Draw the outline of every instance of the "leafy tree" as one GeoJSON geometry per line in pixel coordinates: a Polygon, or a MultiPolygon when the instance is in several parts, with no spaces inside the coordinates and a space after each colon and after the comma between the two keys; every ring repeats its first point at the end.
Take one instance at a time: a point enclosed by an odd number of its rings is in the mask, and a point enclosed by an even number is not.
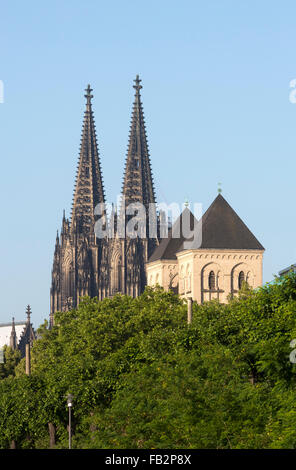
{"type": "Polygon", "coordinates": [[[2,379],[9,376],[14,376],[15,374],[15,369],[21,358],[20,351],[16,350],[14,350],[8,346],[5,345],[3,349],[4,351],[4,363],[0,365],[0,379],[2,379]]]}
{"type": "Polygon", "coordinates": [[[70,391],[74,396],[73,419],[74,434],[73,445],[78,448],[283,448],[296,448],[296,405],[294,399],[296,366],[289,360],[291,340],[296,338],[296,276],[292,274],[254,291],[244,286],[238,296],[225,305],[213,301],[200,305],[194,303],[192,325],[187,324],[186,302],[171,292],[165,292],[160,288],[147,288],[141,296],[135,299],[120,295],[101,301],[85,297],[76,310],[56,314],[54,327],[49,331],[45,323],[39,330],[39,339],[34,342],[31,360],[31,377],[25,376],[24,363],[7,352],[7,369],[0,382],[0,448],[8,448],[14,440],[20,448],[44,448],[49,446],[48,429],[54,430],[57,447],[67,447],[67,411],[66,396],[70,391]]]}
{"type": "Polygon", "coordinates": [[[265,425],[271,413],[270,407],[266,406],[265,399],[266,386],[253,387],[242,375],[243,368],[235,359],[229,350],[224,347],[210,346],[202,349],[202,355],[197,355],[195,351],[179,351],[177,355],[167,357],[167,361],[160,360],[131,372],[124,377],[122,387],[117,391],[110,407],[104,410],[99,409],[95,414],[86,420],[83,436],[88,428],[92,430],[91,439],[81,440],[84,447],[98,448],[234,448],[262,447],[266,444],[265,425]]]}

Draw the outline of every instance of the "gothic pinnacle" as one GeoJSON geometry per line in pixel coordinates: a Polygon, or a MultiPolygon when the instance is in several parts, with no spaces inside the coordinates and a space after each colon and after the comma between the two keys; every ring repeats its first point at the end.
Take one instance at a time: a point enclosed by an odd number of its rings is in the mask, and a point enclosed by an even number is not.
{"type": "Polygon", "coordinates": [[[31,309],[30,305],[28,305],[26,310],[27,318],[27,323],[30,323],[31,309]]]}
{"type": "Polygon", "coordinates": [[[16,349],[17,345],[17,340],[15,326],[15,319],[16,318],[12,317],[12,328],[10,338],[10,347],[14,350],[16,349]]]}

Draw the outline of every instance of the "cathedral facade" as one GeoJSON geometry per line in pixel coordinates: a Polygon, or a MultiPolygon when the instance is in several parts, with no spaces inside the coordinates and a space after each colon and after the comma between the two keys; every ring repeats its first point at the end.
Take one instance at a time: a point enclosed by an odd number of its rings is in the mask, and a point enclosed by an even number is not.
{"type": "MultiPolygon", "coordinates": [[[[52,326],[55,311],[66,311],[78,305],[81,297],[86,296],[102,298],[111,296],[119,292],[135,297],[142,293],[147,283],[145,265],[158,243],[158,230],[153,238],[148,236],[148,229],[151,219],[157,226],[157,216],[149,211],[150,204],[155,205],[155,196],[141,96],[141,81],[137,75],[134,86],[135,94],[132,113],[128,149],[126,159],[120,207],[114,208],[107,218],[106,210],[101,213],[98,209],[106,203],[92,105],[92,90],[88,84],[86,91],[86,106],[83,123],[81,143],[73,198],[72,211],[70,219],[63,215],[61,233],[57,233],[52,272],[52,281],[50,293],[50,323],[52,326]],[[146,214],[145,222],[147,231],[147,236],[129,236],[127,232],[118,234],[117,227],[125,217],[126,207],[139,204],[145,208],[146,214]],[[103,222],[104,236],[97,237],[94,230],[98,221],[103,222]]],[[[124,224],[128,224],[128,216],[124,224]]]]}

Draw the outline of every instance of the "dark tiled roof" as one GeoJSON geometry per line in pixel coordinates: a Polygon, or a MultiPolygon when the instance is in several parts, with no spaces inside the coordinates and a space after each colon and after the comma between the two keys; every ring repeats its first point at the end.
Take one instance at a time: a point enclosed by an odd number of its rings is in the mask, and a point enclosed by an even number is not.
{"type": "Polygon", "coordinates": [[[264,248],[244,223],[223,197],[220,193],[202,217],[202,242],[199,248],[226,249],[239,249],[260,250],[264,250],[264,248]]]}
{"type": "MultiPolygon", "coordinates": [[[[172,238],[170,233],[169,238],[163,239],[150,258],[147,262],[155,261],[161,259],[176,259],[176,253],[188,249],[237,249],[260,250],[264,250],[264,248],[240,218],[223,197],[220,193],[215,199],[196,226],[196,233],[193,241],[186,240],[184,237],[178,238],[172,238]]],[[[189,211],[192,217],[195,216],[189,211]]]]}
{"type": "Polygon", "coordinates": [[[189,209],[185,208],[181,215],[178,218],[173,225],[172,229],[168,232],[168,238],[164,238],[156,248],[149,259],[148,262],[156,261],[162,259],[166,259],[170,260],[173,259],[177,259],[176,254],[179,249],[184,242],[185,238],[182,234],[182,220],[186,222],[188,216],[189,217],[190,223],[190,229],[193,230],[194,226],[194,221],[197,226],[198,221],[197,220],[189,209]]]}

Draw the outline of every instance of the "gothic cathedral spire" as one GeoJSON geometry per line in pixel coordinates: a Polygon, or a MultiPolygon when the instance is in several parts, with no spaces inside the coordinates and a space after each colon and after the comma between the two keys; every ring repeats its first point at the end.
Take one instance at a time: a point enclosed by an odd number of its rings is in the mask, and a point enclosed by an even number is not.
{"type": "Polygon", "coordinates": [[[134,82],[135,95],[132,114],[129,138],[122,189],[122,201],[120,209],[119,220],[121,232],[124,225],[124,236],[110,242],[110,295],[120,292],[135,297],[142,293],[146,284],[145,264],[155,247],[156,243],[156,237],[149,237],[150,221],[156,227],[155,197],[144,117],[140,92],[142,88],[138,74],[134,82]],[[136,217],[134,228],[128,226],[133,212],[136,217]],[[140,207],[130,205],[141,203],[146,210],[142,211],[140,207]],[[148,204],[153,204],[152,209],[148,204]]]}
{"type": "Polygon", "coordinates": [[[89,233],[93,232],[94,222],[94,210],[97,204],[105,202],[105,197],[98,149],[96,135],[91,99],[93,98],[91,86],[88,85],[85,96],[86,100],[86,107],[85,111],[77,172],[73,200],[71,222],[71,230],[74,230],[85,235],[89,233]]]}
{"type": "Polygon", "coordinates": [[[92,297],[99,295],[99,287],[98,280],[100,267],[102,246],[101,241],[96,239],[94,232],[95,216],[95,208],[98,203],[105,202],[105,198],[97,142],[91,99],[93,97],[90,85],[85,89],[86,107],[84,116],[81,141],[72,208],[71,222],[63,215],[61,235],[57,235],[52,274],[50,326],[54,324],[54,312],[67,310],[78,305],[81,297],[88,295],[92,297]]]}
{"type": "Polygon", "coordinates": [[[126,205],[133,202],[141,202],[147,209],[149,203],[155,203],[155,197],[152,174],[147,140],[144,116],[141,100],[140,89],[143,87],[140,85],[141,81],[138,75],[134,81],[135,96],[131,122],[128,148],[126,160],[125,171],[122,192],[123,197],[124,195],[126,205]]]}
{"type": "MultiPolygon", "coordinates": [[[[91,100],[93,95],[89,84],[85,93],[86,103],[72,209],[70,222],[63,214],[62,229],[56,240],[52,273],[50,326],[54,326],[54,312],[65,311],[78,306],[82,297],[87,296],[103,299],[118,292],[136,297],[144,290],[146,283],[145,265],[157,241],[149,238],[147,231],[143,237],[115,236],[113,231],[107,230],[107,235],[103,238],[96,237],[94,231],[96,219],[96,206],[100,203],[105,203],[105,197],[91,100]]],[[[139,76],[134,81],[135,96],[132,114],[131,125],[122,192],[124,207],[131,203],[141,203],[145,206],[147,227],[149,223],[149,204],[155,204],[155,198],[145,125],[140,93],[141,86],[139,76]]],[[[117,228],[119,215],[113,210],[111,216],[116,221],[115,226],[117,228]]]]}

